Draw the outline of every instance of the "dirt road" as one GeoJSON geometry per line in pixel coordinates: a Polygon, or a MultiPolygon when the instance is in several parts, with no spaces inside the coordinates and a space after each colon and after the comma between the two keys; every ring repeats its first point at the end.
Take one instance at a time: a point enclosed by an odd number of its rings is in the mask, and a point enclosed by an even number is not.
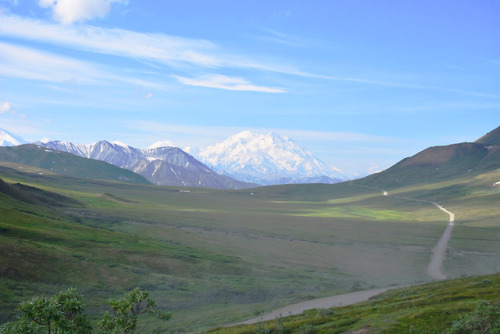
{"type": "Polygon", "coordinates": [[[454,226],[455,218],[455,214],[446,209],[437,203],[433,202],[434,205],[449,215],[449,223],[438,242],[432,251],[433,253],[431,259],[427,268],[427,273],[435,279],[440,280],[446,279],[446,276],[442,272],[442,265],[444,260],[446,256],[446,251],[448,242],[451,237],[451,234],[454,226]]]}
{"type": "Polygon", "coordinates": [[[360,291],[329,297],[307,301],[287,306],[262,316],[244,321],[237,324],[250,324],[257,323],[261,321],[273,320],[281,316],[285,316],[299,314],[306,310],[317,308],[317,309],[344,306],[353,304],[368,300],[370,298],[386,291],[391,288],[379,288],[379,289],[360,291]]]}
{"type": "MultiPolygon", "coordinates": [[[[361,291],[340,295],[307,301],[291,305],[271,312],[265,315],[255,318],[247,320],[237,324],[251,324],[263,321],[272,320],[281,316],[285,316],[299,314],[306,310],[316,308],[321,309],[355,304],[366,300],[390,289],[391,288],[381,288],[379,289],[361,291]]],[[[441,210],[449,215],[449,223],[435,247],[433,248],[430,262],[427,268],[427,273],[436,280],[444,280],[446,277],[442,272],[442,265],[446,255],[446,251],[448,242],[451,237],[451,233],[454,226],[455,218],[455,214],[446,209],[438,203],[396,196],[395,197],[415,201],[431,203],[441,210]]],[[[383,196],[390,196],[387,191],[383,191],[383,196]]]]}

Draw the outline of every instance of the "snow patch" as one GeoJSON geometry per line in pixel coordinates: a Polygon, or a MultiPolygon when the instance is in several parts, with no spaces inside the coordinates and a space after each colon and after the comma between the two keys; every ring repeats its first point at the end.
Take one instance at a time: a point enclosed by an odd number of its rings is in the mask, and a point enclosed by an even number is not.
{"type": "Polygon", "coordinates": [[[174,143],[168,140],[164,140],[162,141],[158,141],[154,143],[148,147],[146,148],[149,149],[154,149],[164,147],[174,147],[174,143]]]}

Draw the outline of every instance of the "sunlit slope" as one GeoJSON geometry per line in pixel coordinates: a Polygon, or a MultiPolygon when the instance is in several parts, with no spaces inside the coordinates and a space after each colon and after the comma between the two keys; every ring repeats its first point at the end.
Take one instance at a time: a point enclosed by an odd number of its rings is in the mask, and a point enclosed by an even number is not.
{"type": "Polygon", "coordinates": [[[486,172],[492,171],[500,167],[500,146],[492,146],[476,143],[463,143],[446,146],[439,146],[429,148],[409,158],[403,160],[385,171],[363,178],[360,183],[364,185],[388,189],[396,188],[407,185],[431,182],[436,182],[458,178],[468,178],[476,176],[486,172]]]}
{"type": "Polygon", "coordinates": [[[0,162],[9,162],[23,164],[44,169],[58,174],[83,178],[114,180],[122,182],[139,183],[148,184],[149,182],[143,177],[131,171],[117,167],[107,163],[98,160],[81,158],[65,152],[55,151],[31,144],[6,147],[0,147],[0,162]]]}
{"type": "Polygon", "coordinates": [[[491,131],[482,137],[477,140],[476,143],[478,143],[488,145],[496,145],[496,146],[500,145],[500,127],[497,127],[497,128],[491,131]]]}

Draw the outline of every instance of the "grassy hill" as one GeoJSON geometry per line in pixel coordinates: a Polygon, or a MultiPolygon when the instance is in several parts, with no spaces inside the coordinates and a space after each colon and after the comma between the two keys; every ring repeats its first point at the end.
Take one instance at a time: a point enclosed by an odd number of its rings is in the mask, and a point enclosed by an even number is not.
{"type": "Polygon", "coordinates": [[[300,315],[279,317],[273,320],[252,325],[243,325],[211,330],[205,333],[234,334],[267,333],[400,333],[444,333],[452,327],[454,321],[469,313],[474,313],[480,300],[488,301],[496,308],[497,316],[492,320],[500,321],[500,274],[466,278],[395,289],[382,294],[362,303],[350,306],[330,309],[314,309],[307,311],[300,315]]]}
{"type": "Polygon", "coordinates": [[[376,174],[371,175],[356,182],[359,184],[378,188],[391,189],[408,185],[464,178],[471,178],[500,168],[500,126],[473,143],[462,143],[444,146],[431,147],[403,160],[386,170],[376,174]]]}
{"type": "Polygon", "coordinates": [[[497,128],[491,131],[482,137],[477,140],[476,143],[478,143],[488,145],[492,145],[499,146],[500,144],[500,127],[497,127],[497,128]]]}
{"type": "MultiPolygon", "coordinates": [[[[0,162],[9,162],[22,164],[47,170],[58,174],[83,178],[114,180],[122,182],[139,183],[148,184],[149,182],[143,177],[128,170],[120,168],[104,162],[96,160],[83,158],[64,152],[50,150],[33,144],[27,144],[18,146],[0,147],[0,162]]],[[[44,171],[39,172],[44,174],[44,171]]]]}
{"type": "Polygon", "coordinates": [[[361,184],[389,189],[395,188],[407,185],[430,182],[434,182],[456,178],[464,178],[473,177],[485,172],[491,171],[497,169],[500,164],[500,146],[487,146],[483,144],[473,143],[462,143],[445,146],[431,147],[409,158],[403,160],[385,171],[371,175],[359,182],[361,184]]]}

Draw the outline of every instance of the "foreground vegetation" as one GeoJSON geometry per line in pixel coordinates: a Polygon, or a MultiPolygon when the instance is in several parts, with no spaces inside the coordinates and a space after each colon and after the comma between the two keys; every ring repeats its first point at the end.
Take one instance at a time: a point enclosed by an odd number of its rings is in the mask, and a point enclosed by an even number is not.
{"type": "MultiPolygon", "coordinates": [[[[85,307],[82,301],[82,297],[73,287],[56,294],[49,298],[37,296],[28,302],[21,303],[19,307],[21,314],[17,320],[0,326],[0,333],[5,334],[58,333],[87,334],[95,331],[85,311],[85,307]]],[[[149,292],[136,288],[121,299],[109,299],[108,304],[110,310],[105,312],[102,318],[97,324],[99,333],[107,334],[120,333],[134,333],[137,328],[138,318],[143,314],[148,314],[164,321],[168,320],[171,315],[162,311],[157,308],[153,299],[149,298],[149,292]]]]}
{"type": "Polygon", "coordinates": [[[500,333],[500,274],[476,277],[431,283],[410,287],[393,289],[366,302],[350,306],[330,309],[315,309],[307,311],[300,315],[288,316],[284,315],[273,320],[250,325],[243,325],[211,330],[206,333],[233,334],[268,333],[451,333],[484,333],[500,333]]]}
{"type": "Polygon", "coordinates": [[[287,304],[367,288],[421,283],[431,280],[425,272],[432,248],[446,226],[447,216],[428,202],[409,201],[399,197],[408,197],[439,202],[458,215],[444,270],[447,276],[453,277],[500,272],[499,248],[500,228],[498,223],[500,187],[491,186],[500,179],[500,173],[495,171],[446,181],[414,184],[388,189],[396,197],[382,196],[379,185],[366,186],[357,182],[332,185],[290,185],[235,191],[165,187],[69,177],[22,165],[4,163],[0,170],[0,234],[0,322],[16,320],[16,305],[37,295],[54,294],[72,285],[86,296],[90,319],[97,320],[109,298],[116,298],[136,287],[150,291],[159,308],[171,311],[174,317],[165,325],[157,319],[147,319],[143,328],[154,329],[161,325],[168,332],[193,332],[247,319],[287,304]]]}

